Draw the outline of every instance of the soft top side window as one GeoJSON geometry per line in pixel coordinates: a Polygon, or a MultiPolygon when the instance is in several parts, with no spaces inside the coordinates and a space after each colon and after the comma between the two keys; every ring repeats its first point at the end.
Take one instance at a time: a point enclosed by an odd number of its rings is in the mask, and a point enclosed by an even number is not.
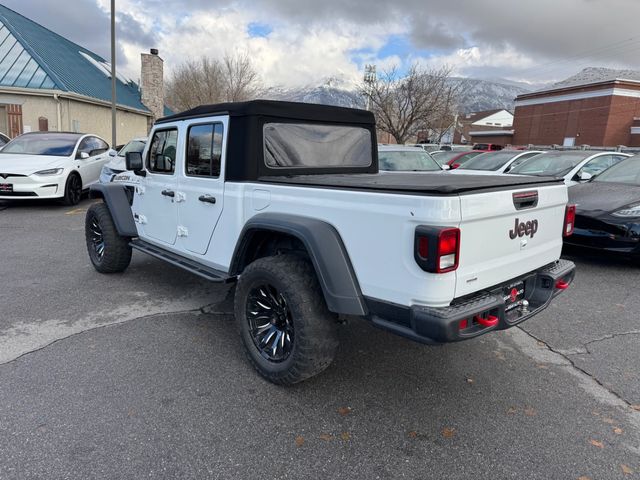
{"type": "Polygon", "coordinates": [[[371,132],[365,128],[352,126],[304,123],[266,123],[263,128],[264,142],[264,160],[267,167],[275,169],[280,168],[298,168],[367,167],[371,165],[373,157],[371,132]]]}

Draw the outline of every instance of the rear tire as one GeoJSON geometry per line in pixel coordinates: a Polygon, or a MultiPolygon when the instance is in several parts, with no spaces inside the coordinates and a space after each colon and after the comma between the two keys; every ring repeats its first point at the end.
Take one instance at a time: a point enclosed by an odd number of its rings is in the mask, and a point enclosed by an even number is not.
{"type": "Polygon", "coordinates": [[[77,173],[71,173],[68,177],[65,186],[64,195],[61,201],[67,206],[72,206],[77,205],[80,201],[82,194],[82,181],[80,177],[77,173]]]}
{"type": "Polygon", "coordinates": [[[242,272],[236,287],[234,303],[235,317],[248,359],[263,377],[273,383],[281,385],[292,385],[319,374],[331,364],[338,346],[337,329],[337,317],[328,310],[314,270],[309,261],[297,255],[288,254],[257,259],[242,272]]]}
{"type": "Polygon", "coordinates": [[[94,203],[87,211],[85,222],[85,235],[88,253],[91,261],[95,269],[101,273],[115,273],[124,271],[130,263],[132,254],[132,250],[129,244],[129,238],[123,237],[118,234],[108,207],[103,203],[94,203]]]}

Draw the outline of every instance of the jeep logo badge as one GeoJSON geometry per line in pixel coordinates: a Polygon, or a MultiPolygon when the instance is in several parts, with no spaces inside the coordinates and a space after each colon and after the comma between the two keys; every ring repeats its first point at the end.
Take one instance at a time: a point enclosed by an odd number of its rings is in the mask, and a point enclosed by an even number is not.
{"type": "Polygon", "coordinates": [[[533,238],[538,229],[538,220],[533,220],[525,222],[520,222],[516,217],[514,229],[509,231],[509,236],[512,240],[518,237],[529,236],[533,238]]]}

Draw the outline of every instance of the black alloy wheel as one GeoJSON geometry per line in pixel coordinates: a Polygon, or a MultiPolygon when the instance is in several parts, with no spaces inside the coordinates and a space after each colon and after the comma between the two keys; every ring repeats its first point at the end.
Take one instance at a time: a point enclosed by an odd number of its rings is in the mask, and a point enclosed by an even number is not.
{"type": "Polygon", "coordinates": [[[98,262],[102,262],[104,256],[105,244],[103,235],[102,230],[99,224],[97,217],[93,216],[91,219],[88,230],[89,238],[94,251],[95,257],[98,262]]]}
{"type": "Polygon", "coordinates": [[[255,346],[263,357],[272,362],[281,362],[288,358],[293,348],[295,336],[293,320],[285,297],[273,285],[263,284],[254,288],[249,292],[246,310],[246,317],[249,324],[250,333],[255,346]]]}
{"type": "Polygon", "coordinates": [[[63,200],[66,205],[70,206],[77,205],[80,201],[82,193],[82,185],[80,177],[76,174],[71,174],[68,178],[66,183],[64,196],[63,200]]]}

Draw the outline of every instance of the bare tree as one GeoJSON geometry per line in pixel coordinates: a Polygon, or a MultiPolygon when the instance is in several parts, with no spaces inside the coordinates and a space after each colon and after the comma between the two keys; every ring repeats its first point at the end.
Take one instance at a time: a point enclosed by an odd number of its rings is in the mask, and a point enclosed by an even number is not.
{"type": "Polygon", "coordinates": [[[437,69],[425,70],[414,64],[405,76],[401,76],[397,68],[385,71],[371,84],[363,85],[360,92],[368,99],[372,111],[376,117],[377,125],[380,130],[393,136],[397,143],[402,144],[414,137],[421,131],[433,131],[441,128],[447,117],[452,117],[456,107],[457,87],[449,81],[451,70],[447,66],[437,69]]]}
{"type": "Polygon", "coordinates": [[[197,60],[188,60],[176,67],[166,86],[167,103],[176,111],[181,111],[205,104],[247,100],[255,97],[261,89],[260,80],[249,56],[245,54],[239,53],[235,54],[226,54],[222,60],[203,57],[197,60]]]}

